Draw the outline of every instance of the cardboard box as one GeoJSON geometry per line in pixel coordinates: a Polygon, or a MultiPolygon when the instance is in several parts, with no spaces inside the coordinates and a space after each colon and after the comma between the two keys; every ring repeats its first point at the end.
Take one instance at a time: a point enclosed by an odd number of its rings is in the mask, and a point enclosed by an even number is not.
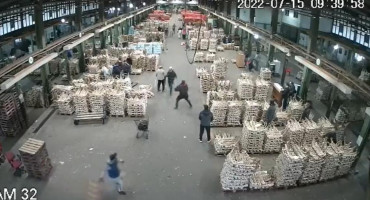
{"type": "Polygon", "coordinates": [[[242,68],[244,68],[245,64],[245,56],[243,52],[239,51],[237,54],[236,59],[236,63],[237,67],[242,68]]]}

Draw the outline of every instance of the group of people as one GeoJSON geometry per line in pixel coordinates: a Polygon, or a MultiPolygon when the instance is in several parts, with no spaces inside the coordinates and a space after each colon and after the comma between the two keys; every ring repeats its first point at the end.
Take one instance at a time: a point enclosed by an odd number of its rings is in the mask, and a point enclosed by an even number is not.
{"type": "Polygon", "coordinates": [[[119,58],[118,62],[111,68],[111,70],[109,69],[105,66],[102,67],[102,74],[103,74],[105,78],[111,77],[112,76],[114,78],[123,78],[131,73],[132,65],[132,60],[129,56],[124,62],[122,58],[119,58]]]}
{"type": "Polygon", "coordinates": [[[283,91],[282,96],[282,102],[283,110],[287,110],[286,109],[289,104],[289,101],[293,99],[295,99],[296,94],[297,92],[295,86],[293,82],[290,82],[286,84],[283,91]]]}
{"type": "MultiPolygon", "coordinates": [[[[270,102],[268,110],[266,111],[266,115],[264,121],[265,119],[266,125],[270,125],[272,122],[277,120],[276,113],[276,107],[275,100],[270,100],[270,102]]],[[[301,120],[309,119],[313,118],[310,116],[313,108],[312,103],[311,101],[306,101],[304,105],[304,110],[301,117],[301,120]]]]}

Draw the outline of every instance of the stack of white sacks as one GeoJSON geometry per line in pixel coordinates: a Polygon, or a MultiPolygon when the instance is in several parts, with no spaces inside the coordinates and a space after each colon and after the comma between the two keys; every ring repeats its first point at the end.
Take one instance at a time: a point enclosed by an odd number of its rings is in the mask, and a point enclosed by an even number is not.
{"type": "Polygon", "coordinates": [[[194,57],[194,61],[197,62],[203,62],[205,59],[205,54],[202,52],[197,52],[194,57]]]}
{"type": "Polygon", "coordinates": [[[217,88],[218,92],[220,90],[230,90],[231,88],[231,81],[229,80],[219,80],[217,83],[217,88]]]}
{"type": "Polygon", "coordinates": [[[215,154],[226,154],[230,152],[235,146],[237,142],[236,137],[226,133],[223,133],[219,134],[215,134],[215,136],[213,140],[215,149],[215,154]]]}
{"type": "Polygon", "coordinates": [[[273,179],[270,174],[266,171],[256,171],[250,178],[250,183],[249,188],[252,190],[258,190],[269,189],[273,187],[274,186],[274,182],[273,179]]]}
{"type": "Polygon", "coordinates": [[[245,100],[252,100],[254,95],[254,89],[255,85],[253,81],[249,79],[247,79],[241,78],[243,79],[238,79],[237,86],[237,92],[240,99],[245,100]]]}
{"type": "Polygon", "coordinates": [[[321,136],[324,136],[328,134],[329,133],[335,132],[335,128],[333,124],[325,117],[323,117],[318,120],[318,126],[320,127],[321,131],[321,136]]]}
{"type": "Polygon", "coordinates": [[[65,114],[70,115],[74,113],[74,108],[72,100],[72,96],[69,94],[64,93],[60,95],[57,101],[58,109],[60,113],[61,114],[65,114]]]}
{"type": "Polygon", "coordinates": [[[213,38],[209,40],[209,50],[214,50],[215,52],[217,45],[217,39],[213,39],[213,38]]]}
{"type": "Polygon", "coordinates": [[[323,163],[324,163],[325,153],[321,148],[319,144],[315,141],[314,141],[310,144],[304,145],[303,148],[307,156],[306,161],[304,165],[304,168],[303,173],[299,181],[299,183],[303,184],[314,183],[318,181],[320,177],[320,174],[323,163]]]}
{"type": "Polygon", "coordinates": [[[228,103],[228,107],[227,118],[226,122],[228,126],[237,126],[241,125],[241,119],[243,106],[243,102],[241,101],[229,101],[228,103]]]}
{"type": "Polygon", "coordinates": [[[300,120],[302,116],[302,114],[304,110],[304,105],[303,107],[302,102],[294,100],[291,100],[289,103],[288,110],[287,108],[289,115],[290,113],[291,119],[293,119],[300,120]]]}
{"type": "Polygon", "coordinates": [[[264,152],[270,153],[271,152],[280,152],[283,142],[283,136],[280,130],[279,130],[275,127],[269,127],[266,132],[266,133],[264,141],[264,152]]]}
{"type": "Polygon", "coordinates": [[[292,143],[299,144],[299,145],[303,143],[302,142],[304,137],[304,129],[298,121],[294,120],[289,120],[284,131],[284,136],[286,140],[292,143]]]}
{"type": "Polygon", "coordinates": [[[209,62],[214,62],[216,58],[216,55],[212,53],[207,53],[206,56],[206,61],[209,62]]]}
{"type": "Polygon", "coordinates": [[[317,124],[317,123],[311,120],[307,120],[307,119],[302,122],[302,126],[304,127],[305,131],[304,137],[303,140],[303,144],[311,144],[314,139],[320,139],[320,133],[321,129],[320,128],[317,124]]]}
{"type": "Polygon", "coordinates": [[[245,121],[244,123],[242,132],[243,134],[241,138],[241,143],[242,149],[247,151],[249,153],[261,153],[263,152],[264,134],[265,136],[266,127],[264,126],[260,123],[253,121],[245,121]]]}
{"type": "Polygon", "coordinates": [[[127,101],[127,112],[130,117],[142,117],[146,115],[147,105],[147,101],[146,97],[139,98],[141,97],[137,96],[136,97],[128,98],[127,101]]]}
{"type": "Polygon", "coordinates": [[[260,78],[267,81],[270,81],[271,79],[272,72],[271,71],[269,68],[262,68],[260,72],[260,78]]]}
{"type": "Polygon", "coordinates": [[[125,103],[126,101],[125,96],[125,92],[121,90],[115,90],[111,89],[106,92],[106,97],[108,110],[110,111],[110,115],[115,116],[124,116],[125,114],[125,103]]]}
{"type": "Polygon", "coordinates": [[[257,121],[257,118],[258,120],[262,108],[260,103],[254,100],[250,100],[252,101],[245,101],[245,109],[244,120],[252,120],[257,121]]]}
{"type": "Polygon", "coordinates": [[[200,49],[203,50],[207,50],[208,49],[209,41],[208,39],[201,39],[200,44],[200,49]]]}
{"type": "Polygon", "coordinates": [[[215,60],[213,64],[212,66],[211,64],[211,72],[214,78],[219,79],[221,79],[225,77],[226,76],[227,66],[226,60],[224,58],[220,58],[216,60],[215,60]]]}
{"type": "Polygon", "coordinates": [[[105,109],[105,89],[99,89],[92,91],[89,95],[89,101],[91,112],[96,113],[103,113],[105,109]]]}
{"type": "Polygon", "coordinates": [[[75,106],[76,115],[77,114],[83,114],[88,112],[89,111],[88,104],[88,94],[87,90],[81,89],[79,90],[77,90],[73,95],[73,102],[75,106]]]}
{"type": "Polygon", "coordinates": [[[206,92],[214,90],[215,86],[214,80],[212,76],[212,75],[207,72],[203,73],[202,73],[200,77],[200,84],[201,90],[203,93],[207,93],[206,92]]]}
{"type": "Polygon", "coordinates": [[[213,120],[211,123],[212,126],[223,126],[225,125],[225,121],[228,107],[228,102],[226,101],[213,101],[212,104],[211,109],[210,109],[213,114],[213,120]]]}
{"type": "Polygon", "coordinates": [[[239,150],[234,149],[228,154],[220,174],[221,183],[223,191],[229,191],[244,190],[248,189],[249,185],[250,179],[255,172],[260,168],[260,161],[255,158],[250,157],[249,155],[243,152],[239,152],[239,150]]]}
{"type": "Polygon", "coordinates": [[[261,79],[256,79],[256,84],[255,99],[261,101],[262,101],[266,100],[268,95],[270,86],[269,82],[266,81],[261,79]]]}
{"type": "Polygon", "coordinates": [[[306,157],[301,147],[295,144],[291,144],[291,145],[286,144],[283,148],[281,153],[276,160],[276,164],[274,168],[274,174],[276,182],[275,183],[277,187],[281,187],[296,186],[297,182],[301,176],[303,172],[304,163],[306,158],[306,157]]]}
{"type": "Polygon", "coordinates": [[[192,38],[190,41],[190,49],[193,50],[197,49],[197,39],[196,38],[192,38]]]}
{"type": "Polygon", "coordinates": [[[323,150],[326,154],[323,166],[322,167],[321,173],[320,176],[320,181],[323,181],[331,179],[335,177],[336,175],[337,169],[340,163],[341,155],[339,151],[337,149],[337,145],[333,143],[329,143],[329,144],[324,146],[323,149],[323,150]]]}

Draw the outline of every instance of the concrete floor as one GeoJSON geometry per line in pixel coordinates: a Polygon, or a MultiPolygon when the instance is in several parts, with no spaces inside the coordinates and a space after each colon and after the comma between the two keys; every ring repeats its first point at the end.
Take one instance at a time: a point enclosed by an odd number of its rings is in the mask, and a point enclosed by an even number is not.
{"type": "MultiPolygon", "coordinates": [[[[221,189],[219,175],[225,158],[215,156],[213,146],[206,143],[199,144],[198,139],[198,114],[201,110],[206,96],[200,92],[199,80],[195,75],[196,64],[192,65],[188,63],[185,54],[184,47],[180,45],[181,41],[176,38],[168,38],[168,50],[161,55],[161,64],[167,70],[169,66],[173,66],[178,75],[177,85],[181,80],[186,80],[189,85],[189,97],[193,104],[193,108],[189,108],[185,101],[179,103],[179,110],[174,110],[176,94],[171,97],[168,92],[155,92],[155,97],[149,100],[148,113],[150,120],[150,135],[149,140],[135,138],[136,126],[132,118],[110,118],[106,125],[73,125],[72,116],[53,114],[44,126],[35,134],[30,130],[19,140],[13,148],[14,153],[28,137],[44,140],[54,166],[53,170],[48,179],[43,181],[30,178],[21,178],[13,177],[7,164],[0,166],[0,188],[29,188],[34,187],[38,189],[37,198],[41,200],[51,199],[56,200],[72,199],[70,200],[94,199],[88,197],[88,193],[93,193],[105,200],[122,199],[137,199],[141,200],[150,199],[191,199],[195,200],[212,199],[242,199],[275,200],[318,199],[322,200],[355,199],[365,199],[365,188],[361,186],[359,179],[367,177],[367,171],[361,169],[361,177],[358,175],[309,186],[285,190],[276,190],[261,192],[248,192],[224,193],[221,189]],[[117,152],[120,157],[126,161],[121,168],[125,172],[124,183],[127,196],[119,196],[110,185],[106,183],[98,184],[97,189],[93,186],[104,169],[108,155],[113,152],[117,152]]],[[[133,80],[145,84],[154,84],[155,76],[154,72],[146,72],[140,76],[132,76],[133,80]]],[[[266,170],[270,169],[274,163],[275,155],[261,155],[263,165],[266,170]]],[[[230,64],[227,78],[235,82],[241,70],[230,64]]],[[[235,51],[228,51],[217,55],[233,58],[235,51]]],[[[241,134],[241,128],[225,128],[236,134],[241,134]]],[[[213,132],[226,130],[222,129],[212,129],[213,132]]],[[[366,158],[363,165],[368,165],[366,158]]]]}

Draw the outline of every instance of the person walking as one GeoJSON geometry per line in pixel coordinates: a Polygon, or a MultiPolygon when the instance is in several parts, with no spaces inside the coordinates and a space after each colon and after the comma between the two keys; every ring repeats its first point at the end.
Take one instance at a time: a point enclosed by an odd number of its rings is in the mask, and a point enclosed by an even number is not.
{"type": "Polygon", "coordinates": [[[172,33],[175,34],[176,32],[176,24],[174,23],[172,27],[172,33]]]}
{"type": "Polygon", "coordinates": [[[267,108],[266,117],[266,124],[268,125],[272,124],[270,123],[276,119],[276,108],[274,100],[270,100],[270,105],[268,109],[267,108]]]}
{"type": "Polygon", "coordinates": [[[188,86],[184,80],[182,80],[181,84],[176,87],[175,90],[179,92],[179,94],[176,99],[176,102],[175,109],[178,109],[178,104],[179,100],[184,99],[187,101],[191,109],[192,107],[192,105],[189,99],[188,98],[188,86]]]}
{"type": "Polygon", "coordinates": [[[104,180],[104,176],[108,177],[109,180],[113,183],[117,190],[119,194],[124,195],[126,195],[126,192],[123,191],[123,179],[122,181],[120,170],[118,166],[118,162],[123,163],[125,162],[122,160],[118,160],[117,157],[117,153],[114,153],[109,156],[109,159],[107,163],[107,168],[102,174],[99,180],[101,182],[105,181],[104,180]]]}
{"type": "Polygon", "coordinates": [[[164,71],[162,66],[160,66],[156,73],[157,83],[157,88],[158,92],[160,91],[160,87],[162,84],[162,92],[164,92],[165,86],[164,84],[166,75],[165,72],[166,71],[164,71]]]}
{"type": "Polygon", "coordinates": [[[172,67],[173,66],[170,66],[166,76],[167,78],[169,88],[170,92],[170,95],[172,95],[173,84],[175,79],[177,78],[177,76],[175,72],[172,67]]]}
{"type": "Polygon", "coordinates": [[[213,120],[213,114],[209,109],[208,105],[204,105],[204,110],[200,112],[199,117],[200,123],[200,127],[199,142],[202,143],[202,139],[204,131],[204,129],[206,130],[207,134],[207,142],[209,143],[211,139],[210,134],[210,127],[211,123],[213,120]]]}
{"type": "Polygon", "coordinates": [[[131,74],[132,68],[132,60],[129,56],[124,63],[122,65],[122,71],[121,71],[123,74],[124,79],[126,76],[127,75],[131,74]]]}
{"type": "Polygon", "coordinates": [[[186,30],[185,25],[182,29],[182,37],[184,41],[186,38],[186,30]]]}

